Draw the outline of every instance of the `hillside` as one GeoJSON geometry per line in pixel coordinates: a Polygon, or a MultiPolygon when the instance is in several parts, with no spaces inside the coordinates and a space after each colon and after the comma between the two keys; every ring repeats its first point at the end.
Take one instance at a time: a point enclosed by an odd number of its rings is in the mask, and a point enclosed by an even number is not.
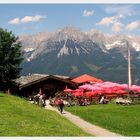
{"type": "Polygon", "coordinates": [[[25,100],[18,97],[0,93],[0,136],[89,136],[77,127],[75,126],[70,122],[56,113],[51,111],[45,110],[45,109],[35,105],[30,104],[30,103],[25,100]]]}

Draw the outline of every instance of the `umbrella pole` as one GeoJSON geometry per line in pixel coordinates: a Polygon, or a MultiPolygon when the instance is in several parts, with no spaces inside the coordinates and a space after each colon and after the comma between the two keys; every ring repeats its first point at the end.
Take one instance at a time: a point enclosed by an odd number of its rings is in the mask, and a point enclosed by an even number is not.
{"type": "Polygon", "coordinates": [[[77,110],[76,105],[76,99],[75,98],[77,97],[74,98],[75,102],[74,100],[75,104],[74,102],[75,106],[75,115],[77,113],[76,108],[77,110]]]}
{"type": "Polygon", "coordinates": [[[130,90],[130,89],[132,82],[131,75],[132,77],[131,72],[131,61],[130,48],[128,41],[125,43],[127,43],[128,55],[128,98],[130,98],[130,92],[129,94],[130,90]]]}

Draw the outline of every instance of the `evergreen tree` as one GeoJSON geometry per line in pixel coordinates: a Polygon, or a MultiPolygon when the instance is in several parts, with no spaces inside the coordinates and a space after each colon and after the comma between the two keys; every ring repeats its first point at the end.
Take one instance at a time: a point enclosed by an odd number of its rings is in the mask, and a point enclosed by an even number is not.
{"type": "Polygon", "coordinates": [[[18,37],[14,37],[16,36],[11,32],[8,32],[8,31],[1,28],[0,29],[0,84],[4,85],[12,82],[12,80],[17,79],[15,78],[19,77],[20,71],[21,71],[20,64],[22,60],[22,57],[20,49],[21,49],[21,44],[19,40],[18,41],[18,37]]]}

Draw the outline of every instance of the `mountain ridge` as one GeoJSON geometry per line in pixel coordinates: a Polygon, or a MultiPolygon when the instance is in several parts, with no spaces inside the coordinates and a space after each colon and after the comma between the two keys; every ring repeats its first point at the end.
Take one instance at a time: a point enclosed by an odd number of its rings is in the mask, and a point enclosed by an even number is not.
{"type": "Polygon", "coordinates": [[[86,73],[94,75],[104,80],[109,80],[119,82],[127,82],[127,48],[125,40],[129,42],[132,56],[133,57],[132,61],[132,65],[134,69],[134,76],[133,81],[135,81],[135,77],[139,78],[138,72],[140,69],[140,61],[139,63],[140,55],[140,49],[139,36],[135,37],[125,36],[117,36],[113,35],[107,36],[103,33],[95,29],[88,32],[84,32],[79,29],[72,27],[65,27],[54,32],[52,33],[41,33],[40,35],[28,37],[28,40],[23,37],[20,38],[23,45],[24,59],[22,65],[23,69],[22,74],[35,73],[42,73],[57,74],[62,75],[75,76],[86,73]],[[30,43],[27,43],[29,39],[30,43]],[[113,76],[114,73],[117,76],[113,76]]]}

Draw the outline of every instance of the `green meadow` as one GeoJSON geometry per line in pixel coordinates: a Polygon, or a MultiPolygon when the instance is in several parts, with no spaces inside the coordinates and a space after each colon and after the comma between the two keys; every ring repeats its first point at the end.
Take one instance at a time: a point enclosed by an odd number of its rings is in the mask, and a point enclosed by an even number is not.
{"type": "Polygon", "coordinates": [[[140,105],[132,105],[128,106],[112,104],[106,104],[101,105],[97,105],[81,106],[70,107],[64,108],[68,111],[91,123],[102,127],[107,129],[113,132],[126,136],[140,136],[140,105]]]}
{"type": "Polygon", "coordinates": [[[58,114],[55,112],[47,110],[42,107],[36,106],[38,105],[31,104],[27,101],[18,97],[6,94],[0,93],[0,136],[88,136],[90,135],[84,132],[62,116],[58,114]]]}

